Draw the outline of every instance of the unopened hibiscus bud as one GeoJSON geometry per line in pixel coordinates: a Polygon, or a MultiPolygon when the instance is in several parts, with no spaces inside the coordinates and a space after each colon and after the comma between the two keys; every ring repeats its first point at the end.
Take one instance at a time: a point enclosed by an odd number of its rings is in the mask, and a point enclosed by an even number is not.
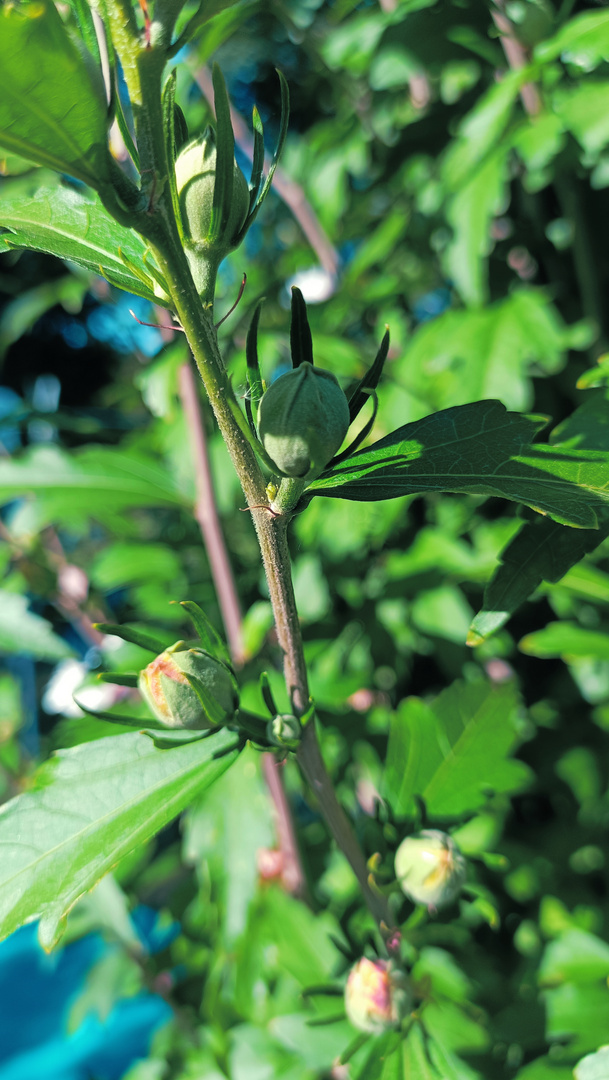
{"type": "Polygon", "coordinates": [[[297,748],[302,737],[302,729],[301,724],[296,716],[289,714],[279,714],[270,719],[267,725],[267,738],[273,745],[293,750],[297,748]]]}
{"type": "Polygon", "coordinates": [[[305,361],[273,382],[261,398],[258,410],[258,427],[260,437],[265,449],[282,474],[289,477],[309,478],[320,473],[339,449],[347,433],[350,420],[348,402],[334,375],[305,361]]]}
{"type": "Polygon", "coordinates": [[[466,875],[466,863],[456,844],[449,835],[438,830],[426,830],[408,837],[400,845],[395,856],[395,873],[401,889],[409,899],[433,909],[448,905],[456,899],[465,881],[466,875]]]}
{"type": "Polygon", "coordinates": [[[179,641],[158,656],[140,672],[138,685],[143,697],[155,716],[165,727],[204,730],[232,720],[238,704],[238,696],[235,680],[229,668],[199,647],[189,648],[183,641],[179,641]]]}
{"type": "Polygon", "coordinates": [[[347,1016],[352,1025],[360,1031],[372,1034],[380,1034],[398,1026],[412,1008],[412,999],[406,975],[396,967],[392,961],[379,959],[373,961],[362,957],[350,971],[345,991],[345,1008],[347,1016]]]}
{"type": "MultiPolygon", "coordinates": [[[[186,242],[207,245],[212,224],[214,193],[216,182],[217,149],[213,130],[209,127],[203,137],[190,142],[180,151],[175,164],[176,184],[186,242]]],[[[247,181],[234,161],[232,194],[229,210],[219,234],[209,247],[214,247],[222,256],[234,249],[249,209],[249,191],[247,181]]]]}

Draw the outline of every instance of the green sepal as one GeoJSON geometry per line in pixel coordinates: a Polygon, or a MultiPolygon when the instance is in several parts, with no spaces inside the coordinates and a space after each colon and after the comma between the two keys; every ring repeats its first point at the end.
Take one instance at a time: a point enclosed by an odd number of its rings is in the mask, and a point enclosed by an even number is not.
{"type": "Polygon", "coordinates": [[[263,179],[264,155],[264,145],[263,126],[258,109],[254,106],[252,115],[253,135],[254,140],[251,177],[249,186],[250,190],[250,214],[254,209],[259,197],[263,179]]]}
{"type": "Polygon", "coordinates": [[[175,149],[176,156],[189,139],[189,133],[186,118],[184,112],[178,104],[174,102],[174,127],[175,149]]]}
{"type": "Polygon", "coordinates": [[[246,357],[247,369],[246,373],[247,383],[247,394],[245,398],[245,405],[247,417],[253,435],[257,437],[257,431],[254,417],[257,413],[258,404],[264,392],[258,359],[257,342],[258,327],[262,307],[265,298],[261,298],[255,309],[246,338],[246,357]]]}
{"type": "MultiPolygon", "coordinates": [[[[334,984],[322,984],[307,987],[301,991],[301,996],[304,998],[319,996],[325,996],[344,997],[344,987],[334,984]]],[[[351,953],[347,956],[351,961],[351,953]]]]}
{"type": "Polygon", "coordinates": [[[177,144],[175,118],[176,105],[175,100],[177,79],[176,74],[176,69],[174,68],[165,82],[162,93],[163,130],[165,135],[169,185],[173,210],[181,240],[184,239],[180,208],[176,182],[175,165],[178,149],[177,144]]]}
{"type": "Polygon", "coordinates": [[[95,710],[86,706],[73,694],[73,700],[82,711],[96,719],[106,721],[123,726],[141,730],[143,725],[145,725],[163,730],[161,723],[157,725],[156,721],[140,717],[130,717],[103,710],[95,710]]]}
{"type": "Polygon", "coordinates": [[[361,1033],[349,1044],[345,1051],[340,1055],[339,1060],[340,1065],[346,1065],[359,1050],[371,1037],[371,1035],[367,1033],[361,1033]]]}
{"type": "Polygon", "coordinates": [[[290,347],[293,368],[299,367],[301,363],[307,362],[314,366],[311,330],[309,326],[306,305],[301,290],[294,285],[292,289],[290,335],[290,347]]]}
{"type": "Polygon", "coordinates": [[[310,697],[309,700],[309,704],[307,709],[304,713],[299,719],[303,728],[314,718],[316,709],[314,698],[310,697]]]}
{"type": "Polygon", "coordinates": [[[216,119],[216,165],[211,222],[207,238],[208,243],[212,243],[224,235],[229,220],[233,195],[234,147],[234,135],[231,122],[229,101],[225,81],[219,66],[214,64],[212,73],[216,119]]]}
{"type": "Polygon", "coordinates": [[[197,742],[213,733],[214,729],[208,729],[200,731],[185,730],[165,731],[161,731],[150,729],[141,729],[141,733],[152,739],[156,748],[164,750],[177,746],[197,742]]]}
{"type": "MultiPolygon", "coordinates": [[[[259,195],[244,223],[239,235],[237,242],[240,242],[255,218],[270,189],[272,182],[283,148],[287,134],[289,118],[289,90],[287,82],[281,71],[276,68],[280,83],[281,106],[279,135],[267,177],[263,185],[259,195]]],[[[252,179],[254,174],[252,171],[252,179]]]]}
{"type": "Polygon", "coordinates": [[[234,721],[228,726],[232,728],[236,727],[244,733],[247,737],[252,739],[265,748],[269,745],[266,733],[266,721],[254,714],[246,710],[239,709],[236,714],[234,721]]]}
{"type": "Polygon", "coordinates": [[[116,636],[127,642],[132,643],[157,655],[163,652],[169,647],[168,643],[164,642],[145,632],[132,628],[113,624],[101,623],[95,623],[94,626],[100,633],[116,636]]]}
{"type": "Polygon", "coordinates": [[[363,391],[373,398],[373,413],[362,429],[347,448],[328,463],[325,469],[329,470],[334,466],[340,464],[353,454],[359,447],[373,428],[378,411],[378,396],[374,390],[363,391]]]}
{"type": "MultiPolygon", "coordinates": [[[[226,720],[226,712],[209,692],[201,680],[196,676],[184,671],[184,675],[200,703],[208,720],[213,724],[220,727],[226,720]]],[[[165,682],[165,677],[161,675],[161,683],[165,682]]]]}
{"type": "Polygon", "coordinates": [[[190,617],[204,650],[230,668],[230,664],[227,663],[228,657],[227,647],[200,606],[193,601],[180,601],[179,605],[185,609],[190,617]]]}
{"type": "MultiPolygon", "coordinates": [[[[152,256],[152,252],[148,249],[143,256],[144,265],[149,274],[151,275],[166,295],[168,302],[170,298],[169,288],[165,279],[158,267],[151,262],[152,256]]],[[[160,299],[158,302],[163,303],[160,299]]]]}
{"type": "Polygon", "coordinates": [[[270,457],[256,436],[251,430],[249,425],[241,410],[232,395],[228,395],[227,400],[232,413],[237,422],[242,434],[263,463],[274,475],[284,475],[270,457]]]}
{"type": "Polygon", "coordinates": [[[279,713],[270,685],[267,673],[265,672],[261,672],[259,680],[260,690],[265,704],[272,718],[279,713]]]}
{"type": "Polygon", "coordinates": [[[98,680],[108,683],[137,689],[139,677],[137,673],[127,673],[108,671],[110,672],[102,672],[97,675],[98,680]]]}
{"type": "Polygon", "coordinates": [[[118,128],[126,149],[136,169],[140,171],[139,154],[126,118],[120,95],[118,67],[114,50],[110,41],[107,46],[111,71],[111,104],[118,128]]]}
{"type": "MultiPolygon", "coordinates": [[[[121,261],[128,271],[132,274],[145,285],[146,289],[154,295],[154,282],[150,276],[144,272],[140,266],[125,255],[120,245],[117,250],[118,255],[121,261]]],[[[157,303],[161,304],[162,302],[159,298],[157,303]]]]}
{"type": "Polygon", "coordinates": [[[375,389],[379,383],[388,353],[390,341],[389,329],[387,328],[374,361],[371,366],[348,396],[349,401],[350,423],[355,419],[365,404],[368,398],[366,391],[375,389]]]}
{"type": "Polygon", "coordinates": [[[306,1026],[313,1028],[327,1026],[345,1020],[345,1012],[343,1011],[328,1016],[309,1019],[306,1022],[306,1026]]]}

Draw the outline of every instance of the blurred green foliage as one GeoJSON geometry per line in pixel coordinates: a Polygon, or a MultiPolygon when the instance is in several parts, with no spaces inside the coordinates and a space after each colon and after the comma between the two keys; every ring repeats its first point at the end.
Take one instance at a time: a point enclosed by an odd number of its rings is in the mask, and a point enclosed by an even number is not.
{"type": "MultiPolygon", "coordinates": [[[[152,838],[206,781],[192,757],[206,758],[206,743],[174,749],[170,771],[145,735],[117,734],[118,729],[78,713],[70,693],[99,692],[98,669],[129,672],[148,661],[139,647],[90,634],[91,621],[155,623],[172,639],[192,633],[183,610],[167,601],[193,598],[222,629],[209,566],[194,517],[195,476],[177,380],[188,351],[176,333],[165,349],[126,313],[170,325],[145,243],[109,219],[99,199],[47,173],[60,151],[45,138],[34,170],[7,141],[0,192],[0,349],[4,357],[1,424],[0,793],[3,801],[22,791],[40,807],[40,829],[52,829],[45,778],[78,760],[62,753],[31,780],[35,759],[91,741],[91,770],[107,768],[120,783],[112,811],[128,823],[130,763],[145,756],[166,801],[151,820],[152,797],[137,810],[140,847],[133,852],[116,823],[89,838],[90,850],[101,850],[113,899],[86,895],[68,916],[68,936],[96,927],[119,943],[119,961],[97,971],[73,1018],[109,1008],[144,978],[133,957],[129,910],[146,902],[180,922],[179,937],[146,964],[147,984],[166,988],[177,1019],[155,1036],[149,1059],[130,1068],[127,1080],[323,1080],[471,1080],[567,1080],[576,1062],[608,1041],[609,1003],[608,769],[609,695],[609,511],[598,511],[598,528],[571,529],[497,498],[439,492],[375,503],[316,498],[293,523],[294,578],[326,762],[368,857],[376,856],[380,882],[391,876],[395,847],[425,817],[452,832],[469,860],[469,882],[457,906],[434,916],[403,901],[393,908],[422,1005],[406,1042],[391,1035],[357,1049],[346,1071],[335,1063],[354,1037],[336,997],[305,991],[342,984],[350,961],[369,948],[373,927],[345,858],[333,846],[292,762],[283,771],[310,884],[310,907],[288,895],[280,870],[264,870],[279,840],[257,753],[247,748],[214,784],[181,821],[152,838]],[[28,678],[40,708],[40,745],[30,739],[36,707],[25,687],[28,678]],[[49,375],[61,385],[54,404],[43,397],[49,375]],[[57,228],[71,233],[64,249],[52,238],[57,228]],[[24,676],[14,656],[35,659],[24,676]]],[[[213,57],[222,64],[236,109],[247,119],[255,101],[271,134],[278,124],[276,66],[290,82],[294,112],[278,183],[243,245],[221,267],[218,312],[229,309],[246,270],[246,298],[218,332],[235,387],[245,395],[245,335],[256,301],[265,295],[258,346],[266,380],[288,364],[288,284],[298,284],[307,299],[316,359],[348,385],[363,375],[388,324],[392,335],[373,439],[439,411],[494,397],[506,407],[554,418],[546,452],[590,451],[602,480],[609,475],[607,381],[609,212],[609,12],[585,1],[483,5],[462,0],[398,0],[394,3],[247,2],[213,5],[178,67],[178,98],[193,134],[210,120],[210,106],[193,79],[213,57]],[[511,71],[493,14],[508,15],[524,67],[511,71]],[[314,232],[294,212],[305,203],[314,232]]],[[[247,662],[240,676],[244,707],[262,711],[258,677],[265,669],[280,708],[288,707],[254,532],[226,451],[202,402],[218,504],[243,606],[247,662]]],[[[71,866],[70,834],[59,810],[54,827],[71,866]]],[[[42,926],[46,943],[56,939],[61,911],[53,909],[42,926]]],[[[74,780],[74,805],[87,808],[86,774],[74,780]]],[[[73,900],[96,879],[75,873],[73,900]]],[[[74,31],[80,4],[61,12],[74,31]]],[[[73,159],[69,172],[97,184],[73,159]]],[[[575,1075],[594,1077],[594,1060],[575,1075]]]]}

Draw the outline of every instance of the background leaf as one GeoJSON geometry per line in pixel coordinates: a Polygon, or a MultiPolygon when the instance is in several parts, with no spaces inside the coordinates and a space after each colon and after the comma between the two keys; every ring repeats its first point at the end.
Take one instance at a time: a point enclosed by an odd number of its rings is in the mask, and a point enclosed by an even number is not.
{"type": "Polygon", "coordinates": [[[484,804],[490,791],[513,791],[525,784],[530,773],[523,763],[510,760],[509,755],[515,749],[518,739],[515,723],[518,707],[518,698],[512,685],[492,686],[485,683],[467,684],[459,682],[452,685],[429,705],[417,698],[406,699],[392,718],[385,768],[383,793],[397,816],[411,816],[416,810],[415,795],[423,798],[430,816],[458,816],[476,809],[484,804]]]}
{"type": "Polygon", "coordinates": [[[23,653],[45,660],[58,660],[73,656],[72,650],[63,639],[53,632],[51,623],[28,610],[27,600],[24,596],[4,590],[0,590],[0,650],[6,653],[23,653]]]}

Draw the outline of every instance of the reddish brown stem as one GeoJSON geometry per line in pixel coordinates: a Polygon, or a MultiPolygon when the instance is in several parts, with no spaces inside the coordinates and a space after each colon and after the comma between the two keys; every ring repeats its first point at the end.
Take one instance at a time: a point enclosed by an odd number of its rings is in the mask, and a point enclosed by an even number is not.
{"type": "Polygon", "coordinates": [[[196,488],[196,498],[194,516],[200,527],[208,557],[231,655],[236,665],[242,665],[244,658],[241,609],[218,515],[204,427],[201,414],[197,388],[190,363],[184,363],[179,370],[179,392],[188,430],[195,470],[196,488]]]}

